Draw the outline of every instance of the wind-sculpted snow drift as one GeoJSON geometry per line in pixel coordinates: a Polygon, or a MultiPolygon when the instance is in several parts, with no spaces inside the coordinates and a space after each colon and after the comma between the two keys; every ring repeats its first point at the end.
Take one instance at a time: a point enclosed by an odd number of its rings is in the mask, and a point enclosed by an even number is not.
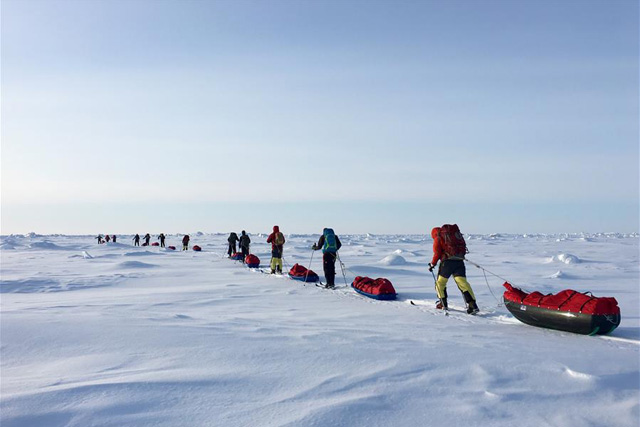
{"type": "MultiPolygon", "coordinates": [[[[226,234],[191,233],[192,243],[207,249],[202,252],[130,247],[131,236],[120,235],[118,245],[97,245],[94,236],[8,236],[0,238],[2,262],[0,328],[2,341],[1,426],[48,426],[121,425],[368,426],[476,425],[493,426],[637,426],[640,407],[640,303],[638,293],[638,234],[468,235],[469,259],[528,291],[554,293],[567,288],[617,298],[623,321],[610,337],[597,338],[531,327],[515,320],[501,304],[502,281],[467,263],[467,275],[482,311],[476,317],[465,315],[460,293],[451,279],[448,287],[451,315],[447,317],[433,308],[436,299],[433,278],[426,268],[431,256],[431,238],[423,235],[348,235],[336,230],[344,244],[337,267],[336,290],[330,291],[282,276],[263,274],[226,258],[226,234]],[[377,301],[355,293],[349,286],[357,275],[389,278],[398,294],[396,301],[377,301]]],[[[296,263],[308,268],[316,235],[288,235],[284,251],[285,272],[296,263]]],[[[252,233],[252,251],[268,266],[271,251],[264,234],[252,233]]],[[[317,252],[310,267],[323,279],[321,257],[317,252]]],[[[181,235],[168,235],[167,244],[181,247],[181,235]]]]}

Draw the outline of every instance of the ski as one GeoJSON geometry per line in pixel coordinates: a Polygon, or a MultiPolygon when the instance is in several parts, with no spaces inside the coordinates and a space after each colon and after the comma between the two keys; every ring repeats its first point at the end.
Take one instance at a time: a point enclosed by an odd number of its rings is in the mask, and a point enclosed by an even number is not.
{"type": "MultiPolygon", "coordinates": [[[[445,316],[449,316],[449,310],[448,308],[442,309],[437,309],[436,307],[436,310],[440,310],[443,311],[445,316]]],[[[418,306],[426,306],[426,304],[417,304],[412,300],[410,300],[410,304],[417,307],[418,306]]]]}

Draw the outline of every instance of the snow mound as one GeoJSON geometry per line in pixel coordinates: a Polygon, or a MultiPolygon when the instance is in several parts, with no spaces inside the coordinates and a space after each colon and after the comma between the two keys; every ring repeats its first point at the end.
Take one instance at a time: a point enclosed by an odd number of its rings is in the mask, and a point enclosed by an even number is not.
{"type": "Polygon", "coordinates": [[[146,256],[159,255],[159,253],[147,251],[142,251],[144,252],[128,252],[121,255],[124,256],[129,257],[140,256],[146,256]]]}
{"type": "Polygon", "coordinates": [[[563,272],[559,270],[555,273],[548,276],[546,277],[552,279],[557,279],[568,278],[568,275],[563,272]]]}
{"type": "Polygon", "coordinates": [[[401,256],[395,253],[392,254],[387,256],[380,261],[381,264],[389,266],[401,265],[405,265],[407,263],[404,257],[401,256]]]}
{"type": "Polygon", "coordinates": [[[552,257],[551,261],[554,262],[561,262],[565,264],[577,264],[581,262],[581,261],[577,256],[570,254],[566,253],[562,253],[552,257]]]}
{"type": "Polygon", "coordinates": [[[93,255],[92,257],[87,251],[83,251],[82,257],[85,259],[93,259],[93,255]]]}
{"type": "Polygon", "coordinates": [[[29,248],[34,249],[59,250],[64,249],[66,249],[53,243],[48,241],[43,241],[41,242],[34,242],[29,245],[29,248]]]}
{"type": "Polygon", "coordinates": [[[0,244],[0,249],[7,250],[13,250],[16,248],[17,242],[14,240],[9,238],[4,240],[0,244]]]}
{"type": "Polygon", "coordinates": [[[119,264],[118,263],[118,268],[130,269],[131,268],[153,268],[157,266],[153,264],[144,263],[139,261],[127,261],[119,264]]]}

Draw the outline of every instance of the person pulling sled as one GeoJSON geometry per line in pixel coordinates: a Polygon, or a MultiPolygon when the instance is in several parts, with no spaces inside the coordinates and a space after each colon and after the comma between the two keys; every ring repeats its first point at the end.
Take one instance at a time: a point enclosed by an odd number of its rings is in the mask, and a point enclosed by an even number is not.
{"type": "Polygon", "coordinates": [[[231,232],[230,235],[227,240],[228,240],[228,256],[231,257],[231,255],[237,252],[236,247],[236,243],[240,241],[240,240],[235,232],[231,232]]]}
{"type": "Polygon", "coordinates": [[[282,266],[283,246],[285,242],[285,238],[283,234],[279,231],[279,226],[275,225],[272,232],[267,239],[267,243],[272,243],[271,273],[272,274],[276,274],[274,273],[282,274],[282,266]]]}
{"type": "Polygon", "coordinates": [[[467,313],[474,315],[479,311],[474,293],[469,283],[466,278],[466,270],[464,262],[464,257],[468,252],[465,241],[456,223],[452,225],[446,224],[441,227],[432,228],[431,235],[434,240],[433,247],[434,254],[431,263],[428,264],[429,271],[432,272],[439,260],[438,276],[435,282],[436,292],[439,299],[436,304],[436,308],[445,310],[448,309],[446,285],[449,279],[452,276],[463,296],[467,307],[467,313]]]}
{"type": "Polygon", "coordinates": [[[250,237],[246,234],[245,230],[242,230],[239,242],[240,249],[242,253],[242,262],[244,263],[247,256],[249,255],[250,251],[250,245],[251,241],[250,237]]]}
{"type": "Polygon", "coordinates": [[[319,239],[318,243],[312,246],[312,250],[322,250],[323,254],[323,268],[325,277],[327,282],[326,287],[331,289],[335,287],[335,264],[337,257],[337,252],[341,247],[342,245],[338,237],[331,228],[324,228],[322,236],[319,239]]]}

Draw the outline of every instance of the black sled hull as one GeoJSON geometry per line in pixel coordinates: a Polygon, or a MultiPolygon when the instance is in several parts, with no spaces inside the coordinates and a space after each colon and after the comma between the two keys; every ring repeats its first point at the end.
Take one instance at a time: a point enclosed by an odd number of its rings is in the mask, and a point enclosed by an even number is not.
{"type": "Polygon", "coordinates": [[[619,326],[621,318],[619,314],[613,315],[594,315],[582,313],[575,313],[559,310],[554,310],[517,303],[506,299],[504,301],[506,307],[517,319],[526,324],[533,326],[570,332],[579,334],[590,335],[603,335],[608,334],[619,326]]]}

